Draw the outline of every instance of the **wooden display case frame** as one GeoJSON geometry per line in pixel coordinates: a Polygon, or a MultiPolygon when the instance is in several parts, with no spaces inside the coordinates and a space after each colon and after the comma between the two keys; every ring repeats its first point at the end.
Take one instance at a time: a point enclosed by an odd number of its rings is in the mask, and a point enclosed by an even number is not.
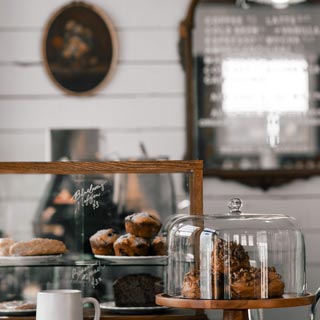
{"type": "MultiPolygon", "coordinates": [[[[159,160],[151,161],[147,161],[118,161],[96,162],[0,162],[0,174],[50,174],[54,175],[83,174],[148,174],[179,173],[188,174],[188,189],[190,201],[190,214],[203,215],[203,165],[202,161],[198,160],[185,161],[181,160],[159,160]]],[[[201,311],[197,311],[177,309],[161,314],[139,315],[127,315],[111,314],[102,310],[101,320],[105,319],[124,320],[128,319],[133,320],[137,319],[150,320],[162,319],[161,320],[171,319],[188,320],[186,319],[199,320],[207,320],[206,315],[201,311]]],[[[7,318],[13,320],[35,320],[35,316],[24,317],[13,316],[7,318]]],[[[87,309],[83,319],[91,319],[91,311],[87,309]]]]}
{"type": "Polygon", "coordinates": [[[121,161],[93,162],[12,162],[0,162],[0,174],[61,174],[65,175],[70,174],[135,174],[150,174],[173,173],[181,173],[190,174],[188,183],[190,196],[190,211],[192,214],[199,215],[203,214],[203,162],[200,160],[185,161],[181,160],[156,160],[152,161],[121,161]]]}

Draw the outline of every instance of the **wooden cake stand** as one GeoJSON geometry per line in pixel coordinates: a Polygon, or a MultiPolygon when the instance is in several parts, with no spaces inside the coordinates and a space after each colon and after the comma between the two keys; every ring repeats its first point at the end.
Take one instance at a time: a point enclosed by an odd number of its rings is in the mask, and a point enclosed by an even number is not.
{"type": "Polygon", "coordinates": [[[159,305],[178,308],[201,309],[223,309],[223,320],[248,320],[248,309],[280,308],[284,308],[301,306],[310,305],[315,303],[315,295],[311,294],[307,294],[299,297],[287,297],[271,299],[251,300],[198,300],[172,297],[165,294],[158,294],[156,297],[156,303],[159,305]]]}

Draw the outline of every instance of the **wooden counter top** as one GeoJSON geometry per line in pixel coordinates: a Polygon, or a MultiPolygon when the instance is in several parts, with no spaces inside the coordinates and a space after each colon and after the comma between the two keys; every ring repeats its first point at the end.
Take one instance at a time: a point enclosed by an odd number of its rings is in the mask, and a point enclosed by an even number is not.
{"type": "MultiPolygon", "coordinates": [[[[176,309],[168,311],[162,313],[154,314],[143,315],[139,314],[135,315],[128,315],[112,314],[101,310],[101,315],[100,320],[160,320],[208,320],[205,314],[201,312],[195,313],[195,311],[182,309],[183,310],[176,309]]],[[[19,320],[36,320],[36,316],[14,316],[10,317],[4,316],[0,316],[0,320],[2,319],[19,320]]],[[[85,310],[84,320],[92,320],[94,313],[93,309],[85,310]]]]}

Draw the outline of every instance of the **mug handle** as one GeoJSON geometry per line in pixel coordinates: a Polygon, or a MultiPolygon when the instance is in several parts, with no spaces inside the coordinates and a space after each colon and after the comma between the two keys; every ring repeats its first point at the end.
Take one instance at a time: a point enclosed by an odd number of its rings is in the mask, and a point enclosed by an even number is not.
{"type": "Polygon", "coordinates": [[[316,307],[320,298],[320,289],[319,287],[315,293],[315,302],[311,305],[310,316],[310,320],[315,320],[316,312],[316,307]]]}
{"type": "Polygon", "coordinates": [[[99,320],[100,318],[100,306],[99,302],[95,298],[89,297],[84,297],[86,298],[82,298],[82,304],[88,303],[92,303],[94,306],[95,311],[94,320],[99,320]]]}

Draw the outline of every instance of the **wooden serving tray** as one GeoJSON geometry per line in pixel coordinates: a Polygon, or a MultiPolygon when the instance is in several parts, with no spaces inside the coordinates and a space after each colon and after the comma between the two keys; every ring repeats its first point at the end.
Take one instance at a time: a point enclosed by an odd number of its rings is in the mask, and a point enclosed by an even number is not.
{"type": "Polygon", "coordinates": [[[284,308],[302,306],[313,304],[315,301],[315,295],[309,294],[299,297],[288,297],[271,299],[251,300],[200,300],[180,298],[172,297],[165,294],[158,294],[156,297],[156,303],[159,305],[179,308],[202,309],[223,309],[223,320],[248,320],[248,309],[267,308],[284,308]]]}

